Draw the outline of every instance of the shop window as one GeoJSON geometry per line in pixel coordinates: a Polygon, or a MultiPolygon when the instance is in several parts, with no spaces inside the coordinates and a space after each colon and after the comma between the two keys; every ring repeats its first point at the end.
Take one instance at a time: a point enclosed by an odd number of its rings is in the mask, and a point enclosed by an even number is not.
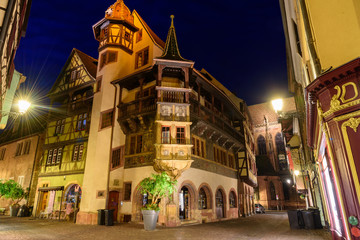
{"type": "Polygon", "coordinates": [[[88,114],[86,113],[81,113],[83,114],[79,114],[78,117],[77,122],[77,126],[76,131],[81,131],[86,129],[87,125],[88,118],[88,114]]]}
{"type": "Polygon", "coordinates": [[[101,124],[100,128],[102,129],[107,127],[112,126],[113,122],[113,111],[112,109],[102,113],[101,116],[101,124]]]}
{"type": "Polygon", "coordinates": [[[72,161],[80,161],[82,160],[83,152],[83,144],[77,144],[79,145],[74,145],[73,152],[73,156],[72,161]]]}
{"type": "Polygon", "coordinates": [[[0,160],[4,160],[6,149],[7,148],[4,148],[0,149],[0,160]]]}
{"type": "Polygon", "coordinates": [[[135,60],[135,69],[139,68],[143,66],[144,66],[149,63],[149,47],[147,47],[143,49],[136,53],[135,60]]]}
{"type": "Polygon", "coordinates": [[[176,140],[177,144],[185,144],[185,127],[177,127],[176,130],[177,131],[176,134],[176,140]]]}
{"type": "Polygon", "coordinates": [[[122,146],[118,148],[113,150],[112,153],[112,169],[116,169],[114,168],[120,167],[124,165],[124,152],[125,148],[126,147],[122,146]]]}
{"type": "Polygon", "coordinates": [[[105,53],[101,54],[100,59],[100,69],[101,69],[106,65],[110,63],[118,61],[117,60],[117,52],[113,51],[106,51],[105,53]]]}
{"type": "Polygon", "coordinates": [[[162,144],[170,144],[170,127],[166,126],[162,126],[161,141],[162,144]]]}
{"type": "Polygon", "coordinates": [[[64,132],[65,123],[66,119],[61,119],[63,120],[59,120],[56,122],[55,135],[61,134],[65,133],[64,132]]]}
{"type": "Polygon", "coordinates": [[[229,198],[229,204],[230,208],[236,208],[236,196],[234,192],[232,191],[230,191],[229,198]]]}
{"type": "Polygon", "coordinates": [[[199,192],[199,209],[207,209],[207,198],[206,193],[204,189],[205,188],[201,188],[199,192]]]}
{"type": "Polygon", "coordinates": [[[141,153],[142,149],[142,135],[137,135],[135,136],[131,136],[130,139],[130,149],[129,154],[141,153]]]}
{"type": "Polygon", "coordinates": [[[124,201],[130,201],[131,199],[131,186],[132,186],[131,182],[127,182],[129,183],[124,183],[124,201]]]}

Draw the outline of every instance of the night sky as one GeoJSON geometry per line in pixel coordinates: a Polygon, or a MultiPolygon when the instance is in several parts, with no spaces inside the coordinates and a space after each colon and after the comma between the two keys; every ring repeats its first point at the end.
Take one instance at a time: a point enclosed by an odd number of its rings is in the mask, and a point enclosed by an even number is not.
{"type": "MultiPolygon", "coordinates": [[[[195,68],[199,70],[204,68],[218,80],[250,105],[268,101],[279,95],[288,96],[286,73],[285,42],[278,0],[237,1],[231,0],[155,0],[124,0],[131,12],[134,8],[159,37],[165,41],[170,24],[170,14],[176,15],[174,21],[181,55],[187,59],[195,61],[195,68]]],[[[26,35],[21,41],[15,60],[15,65],[17,70],[27,76],[27,88],[35,88],[38,93],[46,93],[55,81],[73,48],[76,48],[95,58],[98,57],[98,42],[94,39],[91,26],[104,17],[104,11],[117,0],[33,0],[26,35]]]]}

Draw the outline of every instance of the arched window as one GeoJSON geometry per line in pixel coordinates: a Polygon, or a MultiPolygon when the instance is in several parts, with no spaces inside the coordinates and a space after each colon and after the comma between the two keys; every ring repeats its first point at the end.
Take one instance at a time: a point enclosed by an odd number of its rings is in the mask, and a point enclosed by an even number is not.
{"type": "Polygon", "coordinates": [[[276,194],[275,187],[273,183],[274,182],[270,182],[270,188],[271,200],[276,200],[276,194]]]}
{"type": "Polygon", "coordinates": [[[229,198],[229,204],[230,208],[236,208],[236,196],[234,192],[232,191],[230,191],[229,198]]]}
{"type": "Polygon", "coordinates": [[[204,189],[205,188],[201,188],[199,192],[199,209],[207,209],[207,198],[206,193],[204,189]]]}
{"type": "Polygon", "coordinates": [[[276,143],[277,153],[280,154],[284,154],[286,153],[285,148],[285,147],[282,135],[281,133],[277,133],[275,137],[275,145],[276,143]]]}
{"type": "Polygon", "coordinates": [[[265,155],[267,154],[266,147],[266,141],[264,136],[260,135],[257,140],[258,150],[258,154],[261,155],[265,155]]]}

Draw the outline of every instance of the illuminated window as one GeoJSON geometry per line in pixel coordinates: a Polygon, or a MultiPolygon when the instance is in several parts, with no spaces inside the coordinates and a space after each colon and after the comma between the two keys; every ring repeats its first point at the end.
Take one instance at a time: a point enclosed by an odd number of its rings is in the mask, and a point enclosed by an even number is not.
{"type": "Polygon", "coordinates": [[[234,192],[232,191],[230,191],[229,198],[229,204],[230,208],[236,208],[236,196],[234,192]]]}
{"type": "Polygon", "coordinates": [[[206,193],[204,189],[205,188],[201,188],[199,191],[199,209],[207,209],[207,198],[206,193]]]}
{"type": "Polygon", "coordinates": [[[72,161],[80,161],[82,160],[83,152],[83,144],[77,144],[79,145],[74,145],[73,152],[73,156],[72,161]]]}
{"type": "Polygon", "coordinates": [[[176,143],[179,144],[185,144],[185,128],[183,127],[177,127],[176,130],[177,131],[176,134],[176,143]]]}
{"type": "Polygon", "coordinates": [[[162,130],[161,141],[162,144],[170,144],[170,127],[166,126],[162,126],[162,130]]]}
{"type": "Polygon", "coordinates": [[[65,133],[64,132],[65,123],[66,119],[61,119],[63,120],[59,120],[56,122],[55,135],[61,134],[65,133]]]}
{"type": "Polygon", "coordinates": [[[51,149],[48,151],[48,155],[46,165],[55,165],[60,163],[62,158],[62,153],[63,147],[58,147],[60,148],[51,149]]]}
{"type": "Polygon", "coordinates": [[[88,118],[88,114],[86,113],[82,113],[84,114],[79,114],[78,117],[77,122],[77,126],[76,131],[81,131],[86,129],[88,118]]]}
{"type": "Polygon", "coordinates": [[[135,68],[139,68],[149,63],[149,47],[147,47],[143,49],[136,53],[135,60],[135,68]]]}
{"type": "Polygon", "coordinates": [[[111,109],[112,110],[108,110],[108,111],[101,114],[101,124],[100,128],[102,129],[107,127],[112,126],[113,122],[113,110],[111,109]]]}

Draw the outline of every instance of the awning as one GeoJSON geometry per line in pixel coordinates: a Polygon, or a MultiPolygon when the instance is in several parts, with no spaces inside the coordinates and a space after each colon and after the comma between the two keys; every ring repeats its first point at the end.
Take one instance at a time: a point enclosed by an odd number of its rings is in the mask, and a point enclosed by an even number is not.
{"type": "Polygon", "coordinates": [[[38,188],[39,193],[40,192],[55,191],[62,191],[64,190],[64,186],[55,186],[53,187],[44,187],[38,188]]]}

